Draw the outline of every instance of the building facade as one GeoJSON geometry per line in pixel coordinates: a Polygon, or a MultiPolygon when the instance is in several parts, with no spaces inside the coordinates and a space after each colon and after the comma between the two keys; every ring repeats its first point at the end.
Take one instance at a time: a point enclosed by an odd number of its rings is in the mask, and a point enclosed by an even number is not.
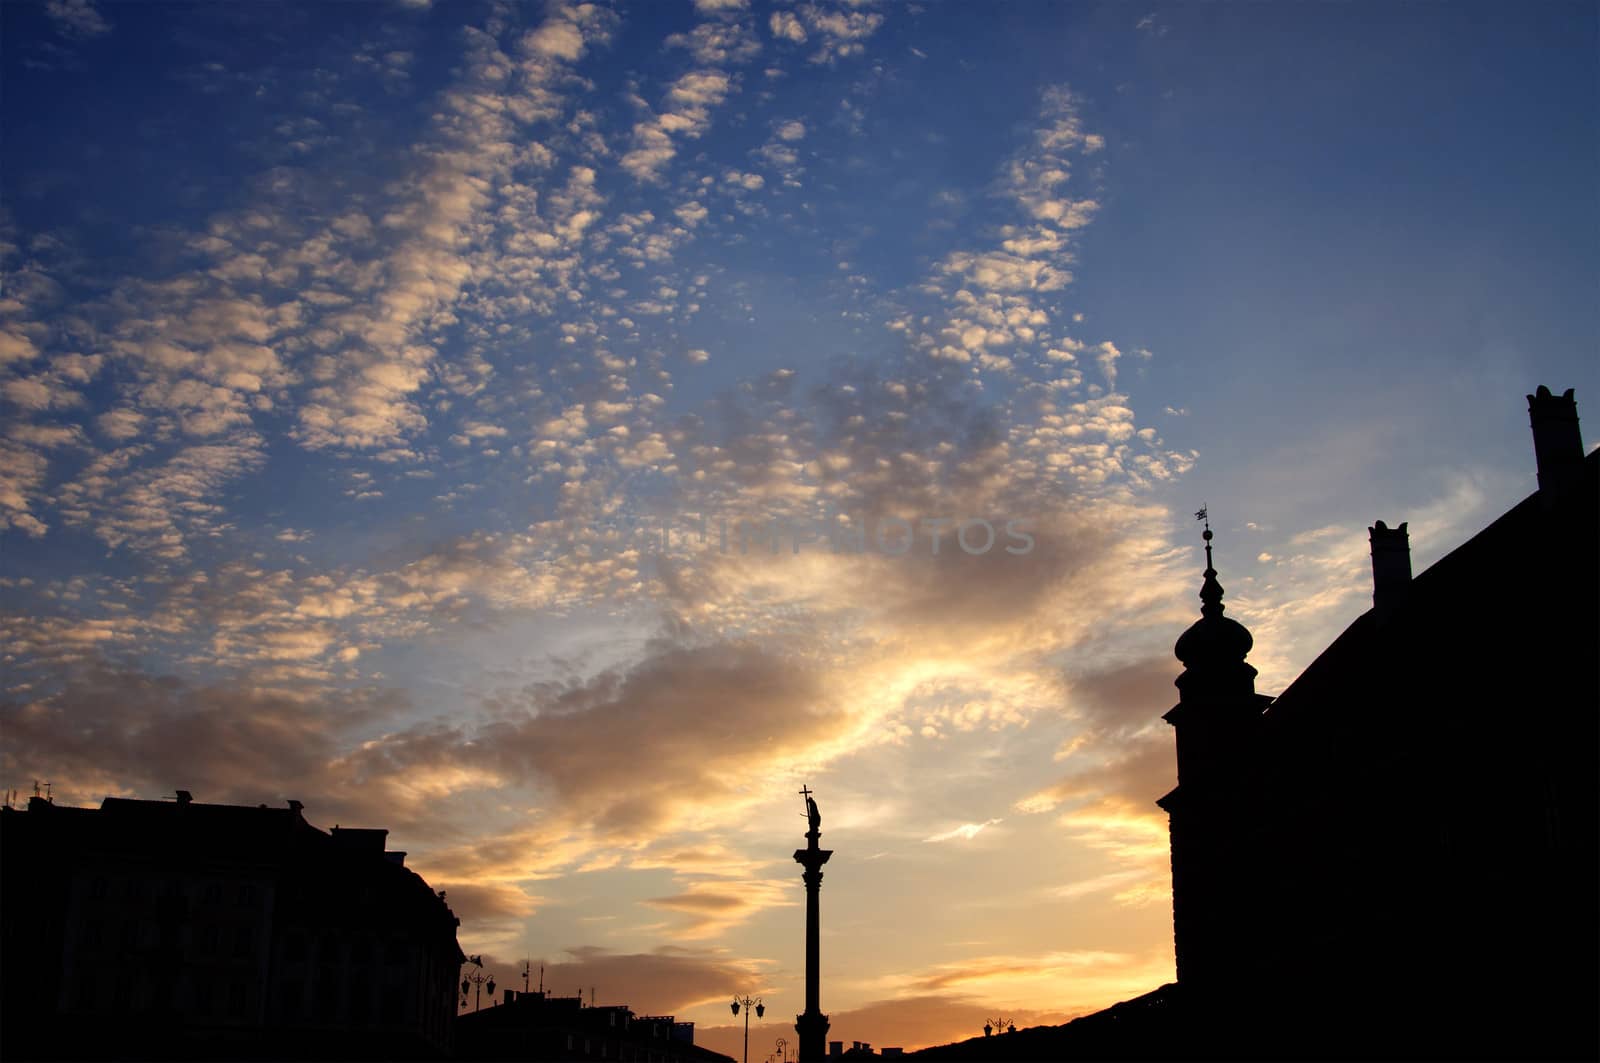
{"type": "Polygon", "coordinates": [[[305,821],[299,801],[278,808],[200,804],[182,790],[173,802],[107,798],[98,809],[62,807],[35,796],[26,808],[0,811],[4,893],[0,894],[5,1058],[434,1058],[450,1052],[457,974],[463,957],[456,943],[457,920],[443,899],[404,864],[404,853],[385,852],[386,830],[318,829],[305,821]]]}
{"type": "Polygon", "coordinates": [[[1226,615],[1208,533],[1202,616],[1177,642],[1179,702],[1165,717],[1177,734],[1178,786],[1158,802],[1170,817],[1177,983],[1190,1018],[1219,1045],[1293,1054],[1311,1044],[1332,1055],[1408,1057],[1593,1058],[1597,1048],[1600,881],[1597,873],[1600,737],[1599,452],[1584,457],[1572,391],[1557,397],[1543,388],[1529,397],[1540,489],[1413,579],[1405,526],[1371,526],[1375,601],[1276,699],[1255,693],[1250,633],[1226,615]]]}
{"type": "Polygon", "coordinates": [[[645,1063],[733,1063],[728,1057],[694,1044],[694,1024],[666,1016],[636,1015],[626,1006],[585,1006],[580,997],[552,997],[541,991],[523,992],[505,989],[502,1001],[457,1017],[456,1047],[459,1058],[477,1060],[531,1061],[606,1060],[645,1063]]]}

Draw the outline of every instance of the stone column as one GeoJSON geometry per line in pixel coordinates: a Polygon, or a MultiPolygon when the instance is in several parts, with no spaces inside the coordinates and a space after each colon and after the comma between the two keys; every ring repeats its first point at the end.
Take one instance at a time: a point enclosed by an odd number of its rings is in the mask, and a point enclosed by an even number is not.
{"type": "Polygon", "coordinates": [[[819,830],[807,832],[808,848],[794,851],[794,857],[805,869],[802,876],[807,892],[806,923],[806,1011],[798,1016],[795,1028],[799,1038],[798,1063],[824,1063],[826,1056],[826,1037],[829,1026],[828,1017],[820,1012],[820,995],[819,892],[823,874],[821,868],[832,855],[832,851],[818,848],[819,830]]]}

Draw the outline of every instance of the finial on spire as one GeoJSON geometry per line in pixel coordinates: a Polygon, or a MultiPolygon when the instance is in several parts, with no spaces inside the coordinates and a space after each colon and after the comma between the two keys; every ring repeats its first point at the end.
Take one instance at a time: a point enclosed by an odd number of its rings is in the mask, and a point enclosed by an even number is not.
{"type": "Polygon", "coordinates": [[[1204,504],[1195,514],[1196,519],[1204,522],[1203,539],[1205,543],[1206,561],[1206,568],[1203,574],[1204,580],[1199,596],[1203,603],[1202,613],[1207,616],[1221,615],[1225,608],[1222,604],[1223,588],[1216,579],[1217,573],[1214,568],[1212,552],[1213,533],[1209,526],[1208,509],[1204,504]]]}

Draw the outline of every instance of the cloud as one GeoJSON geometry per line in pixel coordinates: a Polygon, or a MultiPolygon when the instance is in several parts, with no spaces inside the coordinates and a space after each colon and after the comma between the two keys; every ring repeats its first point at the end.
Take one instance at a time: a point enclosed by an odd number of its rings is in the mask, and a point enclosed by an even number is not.
{"type": "Polygon", "coordinates": [[[260,467],[264,459],[262,438],[251,433],[237,433],[216,442],[178,446],[159,462],[147,460],[152,447],[140,443],[97,455],[73,480],[61,486],[56,504],[70,525],[85,525],[112,549],[127,544],[165,559],[178,559],[188,554],[194,540],[220,537],[228,527],[225,508],[216,501],[222,485],[260,467]],[[130,469],[135,459],[146,459],[143,465],[130,469]]]}
{"type": "Polygon", "coordinates": [[[1074,711],[1099,735],[1118,737],[1130,735],[1151,725],[1177,699],[1174,682],[1182,666],[1168,653],[1083,673],[1069,679],[1070,703],[1074,711]]]}
{"type": "Polygon", "coordinates": [[[963,840],[971,840],[988,827],[1003,822],[998,817],[981,823],[966,823],[924,839],[925,842],[941,842],[959,838],[963,840]]]}
{"type": "MultiPolygon", "coordinates": [[[[627,1005],[637,1014],[681,1014],[698,1005],[723,1001],[732,986],[760,985],[755,966],[712,950],[672,947],[643,952],[619,952],[584,944],[544,958],[534,956],[531,985],[537,989],[542,965],[545,988],[551,996],[587,996],[591,986],[595,988],[598,1005],[627,1005]]],[[[520,953],[486,951],[482,954],[485,967],[500,974],[502,986],[520,990],[524,959],[520,953]]]]}
{"type": "Polygon", "coordinates": [[[787,40],[793,43],[804,43],[807,38],[805,30],[798,18],[792,12],[776,11],[769,16],[769,30],[775,38],[787,40]]]}
{"type": "Polygon", "coordinates": [[[683,48],[689,51],[697,63],[707,67],[723,64],[745,64],[759,54],[762,45],[752,28],[745,23],[714,21],[699,24],[687,34],[674,34],[667,37],[663,45],[669,48],[683,48]]]}
{"type": "Polygon", "coordinates": [[[47,0],[45,11],[60,32],[67,37],[86,38],[103,35],[111,30],[111,25],[89,0],[47,0]]]}
{"type": "Polygon", "coordinates": [[[633,148],[622,156],[620,166],[640,182],[653,182],[659,179],[660,172],[677,154],[676,142],[681,139],[695,139],[704,134],[711,124],[710,112],[728,96],[733,83],[730,75],[718,70],[696,70],[681,76],[670,86],[664,96],[662,112],[636,124],[632,134],[633,148]]]}
{"type": "Polygon", "coordinates": [[[1165,21],[1156,13],[1152,12],[1144,15],[1139,18],[1135,25],[1136,30],[1156,36],[1165,36],[1169,28],[1165,21]]]}
{"type": "Polygon", "coordinates": [[[842,58],[859,55],[864,52],[864,42],[882,26],[885,17],[880,12],[830,9],[814,3],[803,3],[793,11],[775,11],[769,17],[769,29],[774,37],[798,44],[814,39],[819,48],[809,57],[812,63],[831,64],[842,58]]]}
{"type": "MultiPolygon", "coordinates": [[[[0,760],[8,774],[31,777],[43,773],[57,781],[57,795],[66,803],[95,803],[105,794],[162,794],[180,786],[191,790],[204,801],[248,804],[330,792],[324,770],[336,755],[344,729],[383,714],[393,705],[381,696],[351,696],[341,713],[333,713],[317,699],[270,687],[193,686],[172,676],[152,676],[92,658],[86,667],[76,668],[57,692],[29,700],[0,699],[0,714],[8,737],[0,760]]],[[[91,644],[101,644],[115,633],[102,630],[91,644]]]]}
{"type": "Polygon", "coordinates": [[[788,881],[718,879],[694,882],[681,893],[647,899],[644,904],[687,916],[687,922],[671,931],[672,936],[681,940],[703,939],[724,933],[728,928],[767,908],[797,905],[793,887],[788,881]]]}
{"type": "Polygon", "coordinates": [[[34,537],[43,536],[48,529],[47,525],[31,512],[31,508],[40,497],[49,466],[48,459],[35,449],[6,440],[0,440],[0,529],[15,527],[34,537]]]}
{"type": "Polygon", "coordinates": [[[527,715],[488,726],[481,738],[485,752],[506,773],[531,772],[557,789],[566,805],[602,831],[642,838],[690,809],[713,808],[719,797],[733,797],[742,778],[761,774],[778,758],[803,752],[816,735],[836,734],[844,710],[828,707],[817,678],[784,657],[748,645],[728,644],[666,649],[625,672],[607,672],[579,685],[530,687],[518,699],[527,715]],[[640,773],[613,755],[608,735],[627,734],[638,755],[653,765],[651,773],[640,773]],[[739,727],[722,726],[729,718],[742,721],[739,727]]]}

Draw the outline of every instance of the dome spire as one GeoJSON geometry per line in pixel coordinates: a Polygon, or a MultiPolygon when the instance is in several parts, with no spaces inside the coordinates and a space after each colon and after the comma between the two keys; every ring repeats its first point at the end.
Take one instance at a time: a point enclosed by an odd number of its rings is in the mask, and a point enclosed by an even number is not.
{"type": "Polygon", "coordinates": [[[1204,522],[1204,529],[1202,537],[1205,543],[1206,568],[1203,574],[1204,581],[1199,596],[1203,602],[1202,613],[1205,617],[1220,616],[1226,608],[1222,603],[1224,589],[1218,581],[1212,554],[1212,545],[1213,533],[1209,526],[1207,506],[1203,505],[1195,514],[1196,519],[1204,522]]]}
{"type": "Polygon", "coordinates": [[[1195,514],[1196,519],[1206,523],[1203,533],[1206,555],[1206,567],[1199,596],[1202,601],[1202,617],[1178,641],[1174,651],[1187,668],[1205,670],[1221,665],[1226,666],[1242,662],[1253,644],[1249,631],[1236,621],[1223,615],[1225,608],[1223,601],[1224,590],[1218,579],[1214,565],[1212,545],[1213,533],[1210,528],[1207,509],[1203,506],[1195,514]]]}

